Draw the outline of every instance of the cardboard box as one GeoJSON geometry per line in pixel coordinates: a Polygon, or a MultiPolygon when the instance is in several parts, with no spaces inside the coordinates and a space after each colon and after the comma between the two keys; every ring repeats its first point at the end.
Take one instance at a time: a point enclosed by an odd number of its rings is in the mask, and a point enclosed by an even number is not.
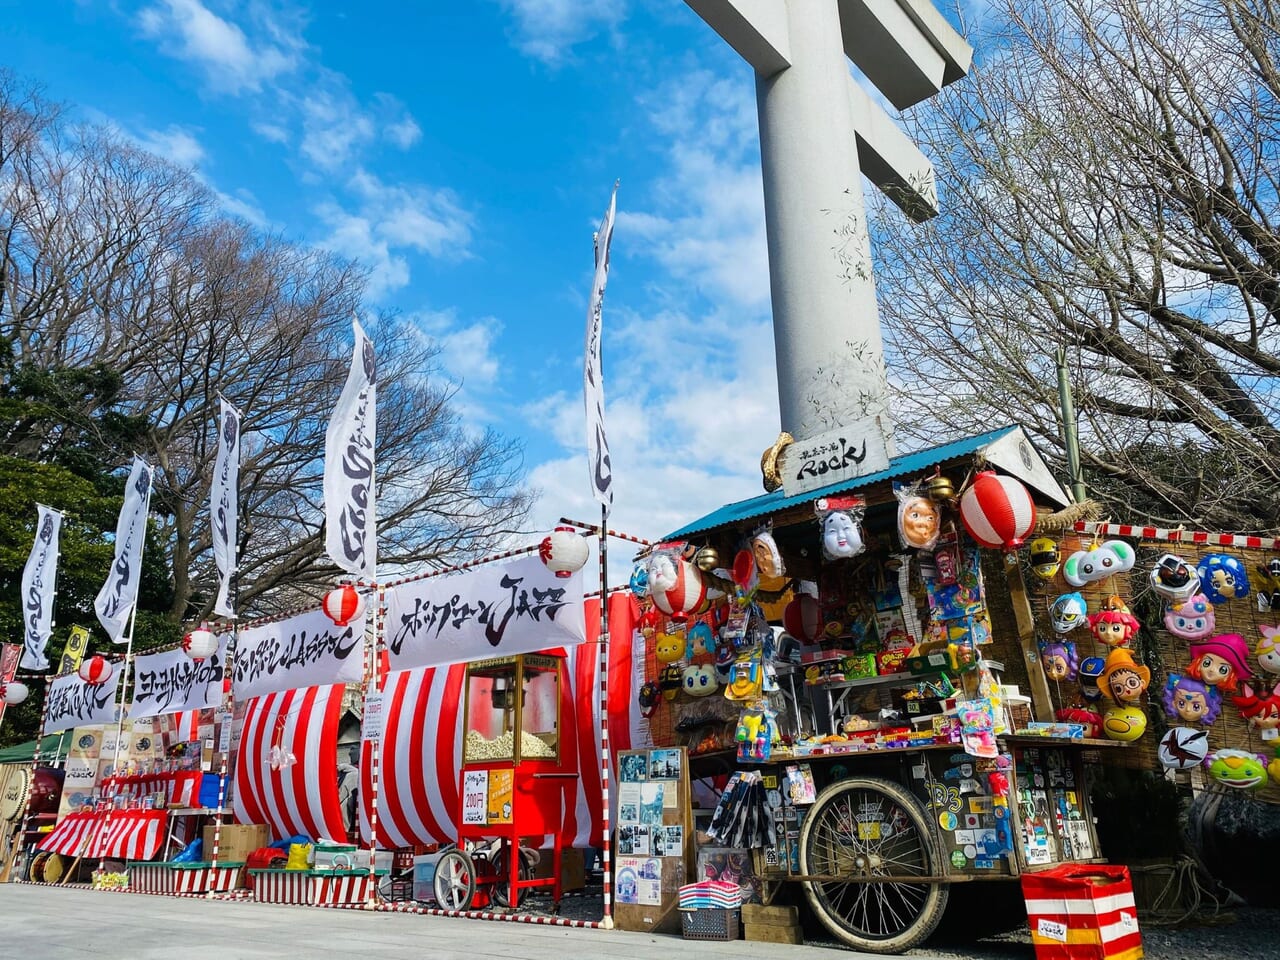
{"type": "MultiPolygon", "coordinates": [[[[584,851],[567,847],[562,849],[561,873],[562,879],[562,891],[567,892],[585,889],[585,868],[584,851]]],[[[547,878],[551,876],[553,860],[553,850],[549,848],[540,851],[540,859],[534,873],[535,878],[547,878]]]]}
{"type": "MultiPolygon", "coordinates": [[[[271,841],[270,828],[264,824],[228,824],[224,823],[221,828],[218,857],[219,862],[245,863],[249,853],[254,850],[268,845],[271,841]]],[[[205,825],[203,832],[203,857],[212,860],[215,825],[205,825]]]]}

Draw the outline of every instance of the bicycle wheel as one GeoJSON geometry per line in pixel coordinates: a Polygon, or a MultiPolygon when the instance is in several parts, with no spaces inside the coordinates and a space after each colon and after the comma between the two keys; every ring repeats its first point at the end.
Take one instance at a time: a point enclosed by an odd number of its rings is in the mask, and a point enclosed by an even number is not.
{"type": "Polygon", "coordinates": [[[843,942],[867,952],[900,953],[925,940],[936,928],[948,898],[948,885],[940,882],[911,883],[897,878],[940,876],[943,869],[939,852],[935,848],[924,811],[914,797],[898,783],[872,778],[851,778],[828,785],[819,795],[804,822],[800,839],[801,874],[832,878],[803,881],[808,900],[826,927],[843,942]],[[873,877],[896,878],[878,883],[873,877]]]}
{"type": "Polygon", "coordinates": [[[475,874],[474,865],[469,856],[459,850],[451,850],[443,855],[437,862],[433,879],[433,888],[437,905],[444,909],[455,910],[464,910],[470,907],[475,890],[475,874]]]}

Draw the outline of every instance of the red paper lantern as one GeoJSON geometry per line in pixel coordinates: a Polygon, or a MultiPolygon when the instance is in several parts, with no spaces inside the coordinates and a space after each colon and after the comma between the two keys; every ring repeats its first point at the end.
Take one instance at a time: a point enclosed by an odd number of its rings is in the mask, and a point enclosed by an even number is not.
{"type": "Polygon", "coordinates": [[[18,681],[11,681],[7,682],[0,682],[0,702],[6,705],[15,706],[25,701],[29,695],[29,691],[26,685],[18,681]]]}
{"type": "Polygon", "coordinates": [[[184,635],[181,646],[184,653],[192,660],[198,663],[216,654],[218,644],[217,637],[209,628],[207,623],[202,623],[199,627],[184,635]]]}
{"type": "Polygon", "coordinates": [[[805,643],[813,643],[822,635],[823,627],[821,608],[818,600],[809,594],[801,593],[788,603],[783,612],[783,626],[788,633],[805,643]]]}
{"type": "Polygon", "coordinates": [[[539,547],[539,556],[543,563],[559,578],[567,578],[582,568],[588,559],[589,549],[585,539],[573,527],[556,527],[552,534],[543,539],[539,547]]]}
{"type": "Polygon", "coordinates": [[[83,661],[78,670],[78,676],[87,683],[96,685],[106,682],[112,675],[113,667],[104,657],[95,655],[83,661]]]}
{"type": "Polygon", "coordinates": [[[360,617],[364,610],[364,598],[354,586],[347,584],[325,593],[322,603],[323,612],[339,627],[344,627],[360,617]]]}
{"type": "Polygon", "coordinates": [[[960,510],[963,525],[974,540],[982,546],[1009,551],[1017,550],[1032,531],[1035,521],[1035,507],[1030,493],[1020,481],[1011,477],[1001,476],[992,471],[981,471],[961,497],[960,510]]]}

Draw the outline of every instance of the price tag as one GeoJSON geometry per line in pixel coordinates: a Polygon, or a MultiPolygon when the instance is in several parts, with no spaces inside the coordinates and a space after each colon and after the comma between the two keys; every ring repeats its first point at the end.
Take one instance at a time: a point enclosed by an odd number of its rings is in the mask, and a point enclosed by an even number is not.
{"type": "Polygon", "coordinates": [[[462,823],[469,825],[487,825],[488,799],[488,770],[483,770],[465,771],[463,785],[463,798],[462,823]]]}
{"type": "Polygon", "coordinates": [[[362,724],[362,738],[363,742],[377,741],[381,739],[383,724],[383,700],[381,694],[368,694],[365,700],[362,724]]]}
{"type": "Polygon", "coordinates": [[[1044,918],[1039,918],[1037,925],[1037,932],[1042,937],[1064,943],[1067,941],[1067,928],[1065,924],[1044,918]]]}

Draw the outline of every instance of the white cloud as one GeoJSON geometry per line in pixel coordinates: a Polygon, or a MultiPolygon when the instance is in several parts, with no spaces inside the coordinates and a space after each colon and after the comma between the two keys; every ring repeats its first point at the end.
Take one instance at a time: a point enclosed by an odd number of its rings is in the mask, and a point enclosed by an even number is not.
{"type": "Polygon", "coordinates": [[[289,142],[289,132],[285,127],[279,124],[265,121],[254,121],[250,123],[251,129],[268,142],[283,144],[289,142]]]}
{"type": "Polygon", "coordinates": [[[332,171],[349,165],[353,155],[373,139],[376,131],[372,118],[360,109],[359,105],[347,88],[345,79],[331,75],[329,84],[317,87],[299,100],[303,133],[299,149],[304,158],[321,170],[332,171]]]}
{"type": "Polygon", "coordinates": [[[178,166],[191,169],[198,168],[206,158],[206,152],[196,137],[190,130],[175,125],[171,125],[163,131],[147,130],[133,138],[142,148],[163,158],[178,166]]]}
{"type": "Polygon", "coordinates": [[[161,51],[174,58],[190,62],[200,67],[212,89],[233,94],[247,90],[258,91],[264,82],[294,70],[298,66],[301,41],[273,20],[267,19],[265,32],[272,37],[253,43],[240,26],[217,15],[197,0],[161,0],[139,12],[138,22],[145,36],[158,41],[161,51]]]}
{"type": "Polygon", "coordinates": [[[412,116],[405,115],[402,119],[391,123],[384,127],[383,132],[384,137],[400,149],[407,149],[421,139],[422,131],[412,116]]]}
{"type": "Polygon", "coordinates": [[[232,216],[237,217],[260,229],[265,229],[271,227],[271,222],[252,193],[246,189],[240,189],[231,194],[215,189],[216,194],[219,204],[225,212],[232,216]]]}
{"type": "Polygon", "coordinates": [[[559,64],[575,45],[590,39],[603,30],[612,31],[626,18],[627,0],[499,0],[500,5],[514,19],[513,38],[516,48],[526,55],[550,65],[559,64]]]}

